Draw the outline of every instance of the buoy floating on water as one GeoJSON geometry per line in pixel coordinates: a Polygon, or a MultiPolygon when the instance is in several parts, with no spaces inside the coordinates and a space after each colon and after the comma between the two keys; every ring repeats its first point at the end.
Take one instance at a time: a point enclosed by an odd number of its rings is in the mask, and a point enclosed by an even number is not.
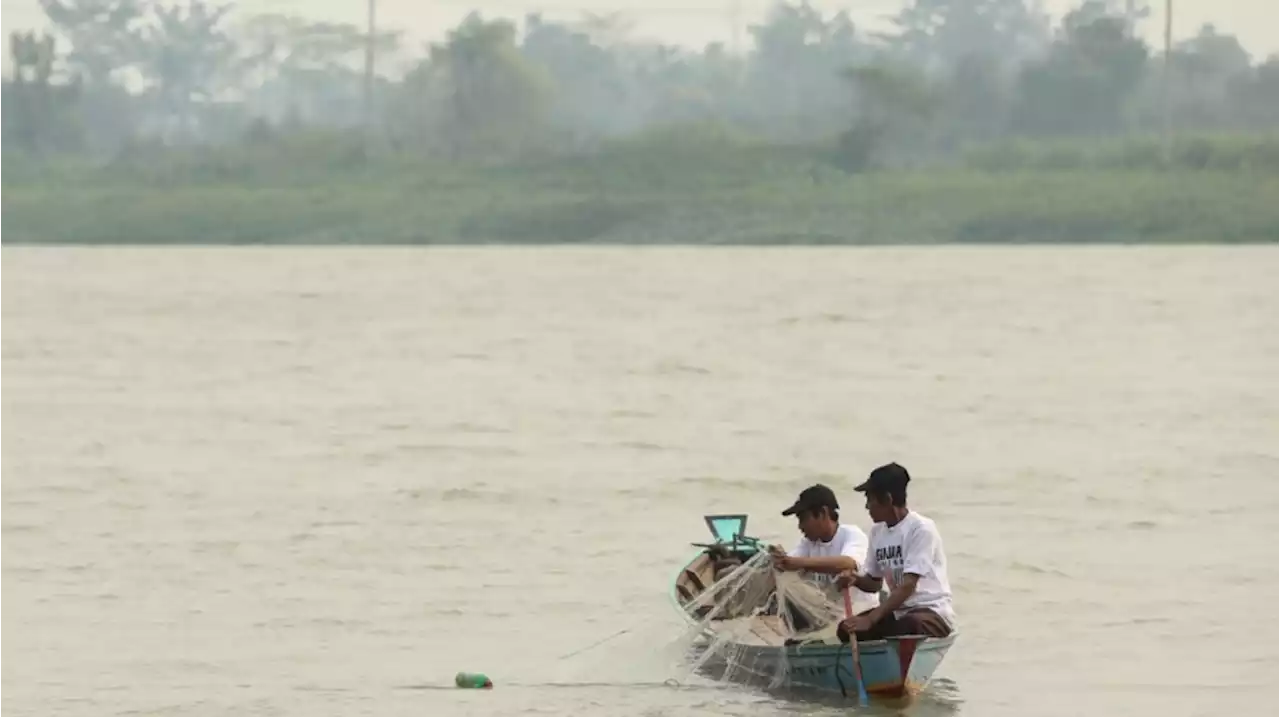
{"type": "Polygon", "coordinates": [[[481,673],[458,672],[455,677],[455,684],[458,688],[469,689],[491,689],[493,684],[489,677],[481,673]]]}

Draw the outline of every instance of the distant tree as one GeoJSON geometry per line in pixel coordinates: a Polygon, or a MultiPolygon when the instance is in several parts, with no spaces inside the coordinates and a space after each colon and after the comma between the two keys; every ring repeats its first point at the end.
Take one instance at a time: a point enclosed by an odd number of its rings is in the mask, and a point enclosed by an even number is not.
{"type": "Polygon", "coordinates": [[[75,112],[80,92],[79,82],[59,83],[54,80],[56,62],[58,58],[55,39],[47,34],[38,37],[34,32],[14,32],[9,35],[9,50],[12,63],[12,76],[4,81],[2,109],[3,117],[3,140],[10,146],[37,153],[80,149],[82,137],[75,112]]]}
{"type": "Polygon", "coordinates": [[[1129,34],[1125,18],[1105,13],[1105,5],[1095,0],[1088,1],[1065,16],[1058,36],[1046,58],[1025,65],[1020,74],[1012,121],[1014,131],[1034,135],[1098,135],[1115,133],[1127,127],[1130,105],[1147,69],[1148,53],[1145,43],[1129,34]]]}
{"type": "Polygon", "coordinates": [[[240,66],[237,61],[238,49],[224,22],[232,5],[190,0],[183,5],[155,5],[151,16],[140,32],[143,43],[138,67],[145,83],[145,94],[150,100],[152,116],[161,128],[187,140],[196,132],[201,108],[214,101],[221,92],[240,81],[240,66]]]}
{"type": "Polygon", "coordinates": [[[1272,54],[1260,63],[1235,74],[1227,81],[1226,103],[1231,109],[1233,122],[1248,128],[1275,132],[1280,123],[1278,90],[1280,83],[1277,54],[1272,54]]]}
{"type": "Polygon", "coordinates": [[[961,57],[939,85],[939,111],[944,117],[941,123],[946,141],[953,146],[964,141],[992,141],[1005,132],[1008,124],[1013,91],[1013,75],[1000,59],[987,52],[961,57]]]}
{"type": "MultiPolygon", "coordinates": [[[[1170,57],[1170,109],[1178,127],[1184,129],[1221,129],[1239,126],[1245,119],[1236,109],[1241,97],[1232,94],[1233,78],[1249,75],[1252,69],[1249,55],[1234,36],[1221,34],[1210,24],[1205,24],[1194,37],[1175,44],[1170,57]]],[[[1160,113],[1160,84],[1163,80],[1159,73],[1152,73],[1146,97],[1148,101],[1148,116],[1153,118],[1160,113]]]]}
{"type": "Polygon", "coordinates": [[[41,6],[57,34],[69,44],[71,49],[66,58],[66,64],[70,73],[80,76],[85,84],[91,88],[98,88],[111,82],[134,67],[140,59],[141,29],[152,6],[151,0],[40,0],[41,6]]]}
{"type": "Polygon", "coordinates": [[[781,2],[774,6],[764,22],[749,28],[755,49],[748,58],[744,90],[754,125],[775,137],[786,139],[807,139],[816,134],[828,134],[845,124],[849,110],[849,95],[838,74],[844,68],[869,61],[875,50],[863,40],[846,12],[840,12],[827,19],[806,0],[796,3],[781,2]]]}
{"type": "Polygon", "coordinates": [[[914,64],[935,75],[944,74],[957,63],[967,57],[986,56],[999,61],[1004,66],[1015,66],[1043,52],[1050,40],[1050,23],[1047,14],[1037,2],[1032,4],[1022,0],[909,0],[908,5],[893,18],[895,30],[881,36],[901,60],[914,64]]]}
{"type": "Polygon", "coordinates": [[[627,66],[621,53],[602,43],[618,38],[618,31],[594,15],[580,25],[548,21],[536,13],[525,17],[525,34],[519,50],[529,61],[543,68],[555,81],[557,92],[556,102],[549,110],[548,119],[557,129],[570,135],[573,143],[590,143],[601,137],[639,129],[651,104],[649,100],[652,88],[640,86],[637,76],[627,66]]]}
{"type": "MultiPolygon", "coordinates": [[[[471,13],[459,26],[449,32],[445,41],[431,45],[428,57],[406,76],[401,91],[409,95],[436,98],[442,101],[445,111],[416,118],[432,122],[454,157],[481,157],[506,156],[525,149],[542,137],[552,86],[551,79],[544,69],[522,56],[516,45],[515,25],[506,20],[486,21],[477,13],[471,13]]],[[[429,109],[420,104],[402,102],[400,106],[420,110],[429,109]]]]}
{"type": "Polygon", "coordinates": [[[922,75],[915,69],[882,65],[861,66],[847,69],[841,74],[852,88],[858,108],[852,126],[838,137],[837,164],[847,171],[856,172],[875,168],[881,165],[888,153],[919,142],[927,130],[927,124],[937,107],[937,94],[922,75]]]}
{"type": "MultiPolygon", "coordinates": [[[[233,30],[239,47],[239,61],[244,68],[243,87],[253,112],[279,121],[291,113],[297,119],[308,124],[353,125],[363,121],[363,65],[368,37],[362,28],[344,23],[314,22],[294,15],[267,13],[250,16],[233,30]]],[[[402,35],[399,31],[380,31],[375,36],[376,68],[400,51],[402,35]]]]}

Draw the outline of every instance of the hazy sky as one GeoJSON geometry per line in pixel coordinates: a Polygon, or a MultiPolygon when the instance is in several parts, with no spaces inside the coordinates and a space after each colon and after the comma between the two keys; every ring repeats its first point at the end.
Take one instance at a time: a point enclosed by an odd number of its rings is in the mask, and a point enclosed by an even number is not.
{"type": "MultiPolygon", "coordinates": [[[[729,41],[732,35],[734,4],[740,7],[740,26],[760,19],[773,2],[767,0],[581,0],[376,0],[380,24],[405,30],[413,44],[434,40],[472,9],[478,9],[487,16],[521,17],[527,12],[541,10],[548,19],[573,19],[588,11],[600,13],[623,12],[630,21],[634,36],[652,38],[698,47],[710,41],[729,41]]],[[[1174,40],[1193,34],[1203,23],[1212,22],[1222,31],[1233,33],[1256,58],[1277,51],[1280,0],[1174,0],[1174,40]]],[[[241,0],[235,3],[237,13],[289,12],[318,18],[364,24],[368,0],[241,0]]],[[[904,0],[812,0],[812,5],[829,13],[847,7],[856,24],[872,27],[903,4],[904,0]]],[[[37,0],[0,0],[0,22],[6,30],[42,26],[45,21],[37,0]]],[[[1164,0],[1148,0],[1153,12],[1141,29],[1150,43],[1160,45],[1164,19],[1164,0]]],[[[1044,0],[1046,7],[1058,17],[1079,0],[1044,0]]]]}

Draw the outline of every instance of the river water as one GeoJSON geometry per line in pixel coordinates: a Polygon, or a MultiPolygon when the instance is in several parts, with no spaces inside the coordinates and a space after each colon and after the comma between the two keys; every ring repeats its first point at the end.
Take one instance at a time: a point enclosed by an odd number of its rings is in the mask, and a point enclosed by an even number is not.
{"type": "Polygon", "coordinates": [[[680,675],[669,647],[681,631],[665,590],[710,512],[750,512],[752,533],[790,544],[798,533],[778,512],[812,481],[828,481],[845,501],[844,519],[870,528],[853,487],[873,466],[895,459],[912,470],[911,506],[938,521],[948,553],[962,633],[931,686],[906,712],[915,715],[1205,715],[1274,713],[1277,708],[1277,248],[531,249],[4,248],[3,256],[3,708],[5,715],[646,715],[841,713],[839,704],[706,683],[680,675]],[[498,687],[485,693],[447,687],[458,669],[487,671],[498,687]],[[603,645],[563,658],[623,629],[603,645]]]}

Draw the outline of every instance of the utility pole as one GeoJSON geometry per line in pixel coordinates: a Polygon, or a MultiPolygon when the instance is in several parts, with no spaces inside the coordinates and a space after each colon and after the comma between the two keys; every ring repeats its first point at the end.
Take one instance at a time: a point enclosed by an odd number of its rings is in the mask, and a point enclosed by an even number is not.
{"type": "Polygon", "coordinates": [[[742,15],[741,0],[731,0],[730,14],[731,32],[731,54],[736,58],[741,52],[741,33],[742,15]]]}
{"type": "Polygon", "coordinates": [[[367,0],[367,30],[363,94],[364,126],[367,144],[371,137],[374,120],[373,97],[374,90],[376,13],[376,0],[367,0]]]}
{"type": "Polygon", "coordinates": [[[1172,147],[1172,126],[1170,110],[1171,58],[1171,41],[1173,18],[1173,0],[1166,0],[1165,5],[1164,49],[1162,80],[1163,145],[1164,159],[1167,167],[1171,161],[1172,147]]]}

